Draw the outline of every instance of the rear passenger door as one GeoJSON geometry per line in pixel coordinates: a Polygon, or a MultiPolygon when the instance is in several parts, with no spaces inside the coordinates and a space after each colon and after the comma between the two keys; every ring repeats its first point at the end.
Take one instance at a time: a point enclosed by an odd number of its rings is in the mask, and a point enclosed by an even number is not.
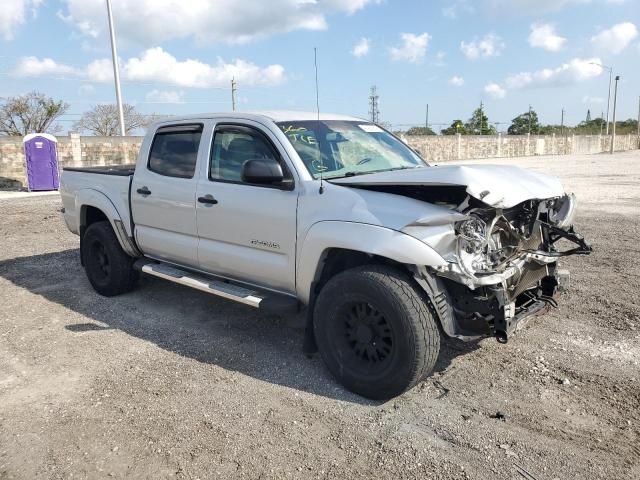
{"type": "Polygon", "coordinates": [[[198,176],[196,166],[199,154],[204,124],[200,123],[161,126],[157,131],[150,146],[146,163],[138,162],[133,179],[131,193],[131,204],[137,244],[147,256],[197,268],[198,264],[197,249],[198,242],[195,203],[195,195],[198,176]]]}

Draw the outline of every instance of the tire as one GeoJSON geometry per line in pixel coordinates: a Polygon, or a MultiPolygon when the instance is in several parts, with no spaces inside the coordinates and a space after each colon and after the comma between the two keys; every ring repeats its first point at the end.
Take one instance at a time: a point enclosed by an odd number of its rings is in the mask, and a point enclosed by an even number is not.
{"type": "Polygon", "coordinates": [[[370,265],[347,270],[330,279],[321,291],[317,299],[314,311],[314,331],[320,354],[331,373],[349,390],[370,399],[383,400],[392,398],[410,389],[433,370],[440,348],[440,334],[435,321],[432,307],[426,295],[415,287],[408,276],[399,270],[385,266],[370,265]]]}
{"type": "Polygon", "coordinates": [[[139,277],[138,272],[132,268],[135,259],[126,254],[121,247],[109,222],[104,220],[90,225],[85,232],[82,241],[81,253],[85,271],[89,281],[96,292],[103,296],[110,297],[129,292],[134,288],[139,277]]]}

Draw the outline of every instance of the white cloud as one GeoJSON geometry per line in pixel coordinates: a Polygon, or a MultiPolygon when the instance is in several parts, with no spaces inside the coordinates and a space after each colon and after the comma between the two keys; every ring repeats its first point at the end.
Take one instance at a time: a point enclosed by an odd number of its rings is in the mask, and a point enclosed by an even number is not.
{"type": "Polygon", "coordinates": [[[152,103],[164,103],[177,104],[182,103],[184,95],[184,91],[178,91],[172,90],[170,91],[154,89],[146,94],[146,98],[147,102],[152,103]]]}
{"type": "MultiPolygon", "coordinates": [[[[221,42],[228,43],[244,43],[274,34],[298,30],[322,30],[327,28],[327,17],[333,14],[351,14],[379,0],[329,0],[325,1],[305,0],[218,0],[214,1],[200,0],[113,0],[113,9],[118,35],[125,40],[147,45],[182,38],[194,38],[201,43],[221,42]]],[[[64,0],[67,8],[59,15],[70,24],[75,26],[81,34],[91,37],[106,36],[105,5],[103,0],[64,0]]]]}
{"type": "Polygon", "coordinates": [[[453,86],[459,87],[463,86],[465,82],[463,77],[458,76],[454,76],[449,80],[449,84],[453,86]]]}
{"type": "Polygon", "coordinates": [[[411,33],[402,33],[401,38],[402,42],[401,46],[391,48],[390,52],[392,60],[406,61],[413,63],[419,63],[424,58],[431,36],[431,35],[425,32],[419,35],[411,33]]]}
{"type": "Polygon", "coordinates": [[[0,9],[0,37],[7,41],[13,40],[16,30],[26,22],[29,9],[34,17],[37,9],[43,0],[10,0],[4,1],[0,9]]]}
{"type": "MultiPolygon", "coordinates": [[[[215,64],[207,64],[194,59],[180,60],[158,47],[145,50],[139,57],[133,57],[121,63],[121,75],[123,80],[135,82],[172,84],[178,86],[200,88],[227,87],[232,77],[245,85],[276,85],[285,81],[284,67],[277,64],[261,67],[245,60],[237,59],[228,64],[219,58],[215,64]]],[[[113,80],[112,60],[106,59],[94,60],[85,67],[81,69],[57,63],[50,59],[39,60],[35,57],[26,57],[19,61],[13,73],[17,77],[46,76],[62,74],[73,75],[93,82],[108,82],[113,80]]]]}
{"type": "Polygon", "coordinates": [[[227,86],[232,77],[245,85],[276,85],[285,81],[284,68],[280,65],[272,65],[262,68],[250,62],[238,59],[231,63],[225,63],[220,57],[215,64],[210,65],[197,60],[188,59],[180,61],[159,47],[146,50],[140,57],[133,57],[126,61],[123,67],[124,77],[131,81],[152,82],[161,82],[180,86],[205,88],[219,86],[227,86]]]}
{"type": "Polygon", "coordinates": [[[582,59],[576,58],[555,68],[547,68],[532,72],[522,72],[511,76],[506,79],[506,86],[511,89],[533,88],[566,85],[570,85],[596,77],[602,74],[603,68],[599,65],[602,61],[598,58],[582,59]]]}
{"type": "Polygon", "coordinates": [[[567,39],[557,34],[553,25],[549,24],[533,24],[531,27],[531,32],[528,39],[530,46],[536,48],[542,48],[546,50],[555,52],[561,50],[565,43],[566,43],[567,39]]]}
{"type": "Polygon", "coordinates": [[[620,54],[638,35],[638,29],[633,23],[627,22],[617,24],[610,28],[602,31],[591,38],[591,42],[597,49],[607,53],[620,54]]]}
{"type": "Polygon", "coordinates": [[[369,53],[370,47],[370,39],[362,37],[356,44],[351,51],[352,55],[359,58],[365,56],[369,53]]]}
{"type": "Polygon", "coordinates": [[[479,40],[475,39],[469,43],[462,41],[460,45],[460,49],[465,56],[470,59],[484,58],[489,57],[499,56],[505,47],[504,43],[499,36],[489,33],[479,40]]]}
{"type": "Polygon", "coordinates": [[[496,99],[503,99],[506,95],[506,90],[497,83],[491,83],[486,85],[484,89],[485,93],[487,93],[491,98],[496,99]]]}
{"type": "Polygon", "coordinates": [[[76,75],[77,71],[73,67],[55,62],[53,59],[49,58],[40,59],[33,56],[28,56],[20,59],[16,65],[13,73],[17,76],[22,77],[53,76],[63,76],[76,75]]]}

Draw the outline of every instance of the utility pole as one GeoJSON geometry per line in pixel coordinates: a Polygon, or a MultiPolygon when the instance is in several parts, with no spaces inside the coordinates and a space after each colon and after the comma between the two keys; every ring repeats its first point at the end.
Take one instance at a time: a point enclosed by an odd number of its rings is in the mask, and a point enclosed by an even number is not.
{"type": "Polygon", "coordinates": [[[612,78],[612,68],[609,67],[609,87],[608,91],[607,110],[607,118],[606,131],[606,135],[610,134],[609,133],[609,121],[610,101],[611,96],[612,78]]]}
{"type": "Polygon", "coordinates": [[[118,111],[121,135],[125,137],[126,132],[120,84],[120,80],[116,40],[111,4],[111,0],[106,0],[107,5],[108,21],[110,33],[113,66],[115,83],[116,97],[118,111]]]}
{"type": "Polygon", "coordinates": [[[231,93],[232,107],[232,111],[236,111],[236,100],[237,84],[234,77],[231,80],[231,93]]]}
{"type": "Polygon", "coordinates": [[[529,107],[529,114],[528,112],[529,120],[529,124],[528,131],[529,135],[531,134],[532,126],[532,108],[530,104],[529,107]]]}
{"type": "Polygon", "coordinates": [[[599,66],[609,71],[609,87],[608,91],[607,110],[607,114],[606,121],[607,119],[606,128],[606,135],[610,134],[609,133],[610,104],[611,94],[613,68],[596,62],[589,62],[590,64],[599,66]]]}
{"type": "Polygon", "coordinates": [[[617,99],[618,83],[620,79],[619,75],[615,77],[615,85],[614,96],[613,107],[612,128],[611,149],[610,153],[613,154],[615,150],[616,126],[616,115],[617,99]]]}
{"type": "Polygon", "coordinates": [[[561,117],[561,136],[565,137],[564,136],[564,118],[565,112],[564,108],[562,108],[561,117]]]}
{"type": "Polygon", "coordinates": [[[429,127],[429,104],[427,104],[426,107],[426,115],[425,126],[428,131],[429,127]]]}
{"type": "Polygon", "coordinates": [[[484,118],[483,120],[484,115],[483,110],[483,103],[481,100],[480,107],[480,128],[479,135],[482,135],[483,129],[483,124],[484,118]]]}
{"type": "Polygon", "coordinates": [[[371,87],[369,99],[369,103],[370,109],[369,111],[371,122],[378,125],[380,118],[380,114],[378,104],[379,96],[377,93],[377,88],[375,85],[371,87]]]}

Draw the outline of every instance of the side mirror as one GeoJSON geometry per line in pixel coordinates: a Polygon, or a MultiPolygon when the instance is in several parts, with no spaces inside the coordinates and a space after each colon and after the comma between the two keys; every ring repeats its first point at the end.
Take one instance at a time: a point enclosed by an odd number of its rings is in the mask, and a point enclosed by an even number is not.
{"type": "Polygon", "coordinates": [[[269,158],[264,158],[262,159],[253,159],[245,161],[242,168],[241,177],[242,181],[248,183],[266,185],[271,185],[280,183],[285,179],[281,165],[275,159],[269,158]]]}

